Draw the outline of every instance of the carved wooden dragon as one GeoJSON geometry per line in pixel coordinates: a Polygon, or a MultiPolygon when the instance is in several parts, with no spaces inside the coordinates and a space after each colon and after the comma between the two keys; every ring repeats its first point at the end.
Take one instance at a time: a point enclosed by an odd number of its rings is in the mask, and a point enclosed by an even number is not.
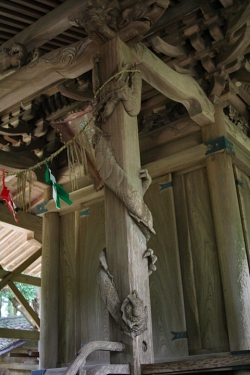
{"type": "Polygon", "coordinates": [[[121,328],[124,333],[134,338],[142,333],[147,330],[147,325],[148,317],[147,308],[139,297],[137,291],[134,291],[126,297],[124,301],[121,303],[118,293],[113,280],[113,276],[109,272],[107,263],[106,258],[105,249],[100,254],[100,263],[98,276],[99,278],[99,284],[101,295],[107,308],[109,312],[116,322],[121,328]]]}

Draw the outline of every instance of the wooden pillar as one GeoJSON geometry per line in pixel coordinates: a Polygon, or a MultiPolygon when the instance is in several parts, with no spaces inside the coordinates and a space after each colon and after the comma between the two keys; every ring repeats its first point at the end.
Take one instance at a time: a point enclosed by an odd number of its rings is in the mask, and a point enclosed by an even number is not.
{"type": "MultiPolygon", "coordinates": [[[[61,367],[67,366],[75,357],[80,348],[76,346],[76,279],[76,255],[78,243],[79,215],[79,211],[76,211],[60,216],[60,269],[59,267],[60,277],[59,304],[59,326],[58,361],[61,367]]],[[[79,344],[79,337],[77,337],[77,340],[79,344]]]]}
{"type": "MultiPolygon", "coordinates": [[[[224,153],[218,153],[207,157],[206,162],[210,193],[215,229],[220,266],[223,288],[226,311],[230,347],[230,351],[250,350],[250,282],[249,269],[245,246],[242,226],[234,176],[231,155],[224,153]]],[[[226,134],[224,120],[223,109],[217,105],[215,117],[217,121],[213,127],[214,131],[208,127],[203,132],[204,141],[226,134]]]]}
{"type": "Polygon", "coordinates": [[[41,321],[40,344],[40,362],[39,367],[42,369],[53,368],[57,366],[58,356],[58,307],[59,285],[59,246],[60,242],[59,233],[59,224],[60,222],[58,213],[46,213],[43,218],[43,239],[42,243],[43,247],[42,256],[41,292],[41,321]]]}
{"type": "MultiPolygon", "coordinates": [[[[147,260],[142,256],[147,247],[145,237],[135,222],[128,213],[125,206],[110,189],[105,187],[105,211],[106,241],[107,261],[110,272],[114,278],[114,282],[118,291],[121,301],[125,301],[123,300],[136,289],[139,297],[147,307],[148,315],[148,325],[147,330],[140,335],[134,338],[122,333],[120,327],[110,318],[110,341],[123,341],[126,347],[124,353],[111,354],[111,361],[118,363],[130,363],[132,373],[140,374],[140,363],[152,363],[153,357],[152,328],[147,260]]],[[[137,122],[137,118],[129,116],[125,110],[122,102],[119,102],[110,118],[102,126],[103,131],[111,136],[111,145],[118,163],[127,174],[137,190],[142,193],[142,184],[139,178],[140,162],[137,122]]],[[[130,53],[130,49],[117,37],[103,45],[100,49],[99,67],[101,80],[101,85],[105,82],[127,63],[130,70],[133,65],[133,61],[130,53]]]]}

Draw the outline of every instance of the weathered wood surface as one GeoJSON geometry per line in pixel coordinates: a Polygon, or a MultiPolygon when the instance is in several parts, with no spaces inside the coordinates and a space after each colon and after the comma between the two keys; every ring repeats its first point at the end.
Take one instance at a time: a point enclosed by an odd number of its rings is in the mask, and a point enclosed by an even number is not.
{"type": "Polygon", "coordinates": [[[150,275],[150,291],[152,311],[152,316],[154,347],[155,360],[162,358],[180,357],[188,355],[187,338],[183,337],[175,338],[175,333],[186,333],[186,327],[182,285],[179,256],[175,211],[171,176],[170,174],[155,180],[145,195],[145,200],[153,215],[154,219],[154,225],[157,235],[153,237],[149,240],[148,247],[153,249],[154,253],[158,258],[156,264],[157,270],[150,275]]]}
{"type": "Polygon", "coordinates": [[[208,173],[209,188],[210,192],[215,228],[218,252],[219,256],[225,303],[230,346],[230,350],[247,350],[250,345],[250,318],[249,314],[250,304],[250,277],[242,226],[232,166],[232,161],[230,155],[224,154],[216,154],[206,159],[206,165],[208,173]],[[223,189],[221,189],[220,181],[223,181],[223,189]]]}
{"type": "Polygon", "coordinates": [[[248,260],[249,265],[250,263],[250,232],[249,228],[250,224],[250,186],[249,177],[244,173],[237,168],[235,167],[236,186],[238,195],[240,211],[244,235],[245,243],[247,252],[248,260]]]}
{"type": "MultiPolygon", "coordinates": [[[[41,278],[22,274],[14,274],[11,279],[15,282],[19,282],[25,284],[31,285],[39,287],[41,286],[41,278]]],[[[9,273],[9,272],[3,269],[0,269],[0,278],[2,279],[8,275],[9,273]]]]}
{"type": "Polygon", "coordinates": [[[100,341],[93,341],[95,342],[90,342],[88,343],[79,350],[75,359],[70,365],[66,371],[64,375],[76,375],[80,367],[84,367],[87,357],[93,352],[99,350],[109,351],[120,352],[124,350],[125,346],[124,344],[120,342],[100,341]]]}
{"type": "Polygon", "coordinates": [[[14,276],[20,274],[24,271],[25,271],[27,267],[28,267],[39,258],[42,254],[42,248],[40,248],[21,264],[12,271],[7,273],[0,283],[0,290],[6,285],[10,282],[13,277],[14,276]]]}
{"type": "MultiPolygon", "coordinates": [[[[154,178],[164,175],[167,173],[176,172],[184,170],[204,162],[206,157],[205,154],[208,149],[206,145],[202,144],[186,149],[151,163],[145,164],[141,167],[147,169],[151,177],[154,178]]],[[[70,199],[74,201],[73,205],[73,209],[79,209],[80,204],[89,204],[99,200],[103,199],[104,193],[104,189],[96,192],[93,185],[89,185],[74,192],[70,193],[70,199]]],[[[50,200],[45,206],[40,206],[37,214],[42,216],[47,210],[50,212],[58,212],[58,209],[56,208],[54,200],[50,200]]],[[[64,211],[66,212],[72,209],[71,205],[70,207],[64,202],[62,202],[60,212],[61,215],[64,211]]]]}
{"type": "MultiPolygon", "coordinates": [[[[219,153],[207,157],[206,162],[207,175],[213,215],[222,283],[225,305],[230,348],[231,351],[244,350],[248,350],[250,345],[250,317],[248,313],[250,306],[250,276],[242,225],[239,206],[236,189],[231,156],[225,153],[219,153]]],[[[216,106],[216,116],[215,114],[217,129],[220,129],[220,133],[226,133],[226,126],[222,107],[216,106]]],[[[210,135],[211,137],[217,135],[216,125],[210,135]]],[[[204,132],[203,136],[206,142],[208,133],[204,132]]],[[[235,150],[239,147],[235,145],[235,150]]]]}
{"type": "Polygon", "coordinates": [[[49,53],[43,56],[38,60],[23,67],[18,70],[10,76],[2,80],[1,81],[1,91],[0,95],[1,101],[0,108],[0,112],[6,113],[18,103],[23,100],[32,99],[42,92],[67,78],[75,78],[92,69],[91,62],[91,55],[96,52],[97,48],[96,45],[87,38],[87,39],[49,53]]]}
{"type": "Polygon", "coordinates": [[[168,124],[143,135],[140,135],[140,152],[142,153],[154,147],[157,147],[181,138],[186,136],[200,131],[200,126],[193,121],[189,118],[185,118],[171,122],[168,124]]]}
{"type": "MultiPolygon", "coordinates": [[[[97,192],[93,185],[91,184],[92,180],[89,180],[89,186],[87,186],[77,190],[70,193],[70,198],[73,203],[69,206],[68,204],[63,201],[61,201],[61,206],[60,213],[61,213],[66,210],[70,209],[71,211],[72,207],[75,211],[76,210],[80,208],[80,204],[84,204],[85,202],[89,202],[93,200],[97,200],[98,199],[104,195],[104,191],[102,190],[101,190],[97,192]],[[84,197],[86,196],[88,197],[86,201],[85,201],[84,197]]],[[[59,212],[59,211],[56,207],[55,202],[52,198],[51,200],[46,203],[46,204],[42,206],[41,210],[42,212],[37,211],[37,215],[42,214],[47,211],[51,212],[54,211],[59,212]]]]}
{"type": "Polygon", "coordinates": [[[175,71],[169,67],[146,47],[141,42],[132,48],[132,51],[137,62],[138,69],[141,71],[143,79],[163,94],[173,100],[182,103],[187,109],[191,118],[201,126],[213,123],[214,121],[214,110],[213,105],[209,100],[201,88],[193,78],[187,74],[182,74],[175,71]]]}
{"type": "Polygon", "coordinates": [[[41,369],[56,367],[58,358],[58,313],[59,283],[59,262],[60,240],[60,226],[59,228],[60,221],[58,213],[47,213],[43,219],[43,243],[42,266],[41,279],[42,277],[41,296],[41,303],[40,312],[42,331],[41,329],[40,344],[40,362],[39,364],[41,369]]]}
{"type": "Polygon", "coordinates": [[[0,362],[0,365],[2,369],[9,369],[11,374],[17,375],[21,372],[28,375],[33,370],[37,370],[38,368],[38,364],[32,364],[14,363],[6,363],[0,362]],[[13,371],[16,370],[16,372],[13,371]]]}
{"type": "Polygon", "coordinates": [[[32,340],[39,340],[40,333],[37,331],[26,330],[10,329],[4,328],[0,328],[0,337],[7,338],[19,339],[32,340]]]}
{"type": "Polygon", "coordinates": [[[188,214],[187,195],[185,185],[184,175],[174,175],[173,182],[174,189],[175,207],[177,228],[180,259],[184,297],[186,323],[188,334],[188,346],[189,350],[199,350],[202,348],[199,315],[197,299],[196,282],[195,284],[194,266],[189,219],[188,214]]]}
{"type": "MultiPolygon", "coordinates": [[[[213,220],[206,173],[206,169],[202,168],[186,174],[184,176],[188,213],[188,222],[192,249],[193,267],[197,296],[197,303],[199,314],[201,344],[203,349],[218,350],[225,351],[229,349],[228,337],[226,323],[225,309],[224,305],[221,281],[213,220]]],[[[190,298],[187,288],[186,290],[188,294],[185,298],[190,298]]],[[[190,335],[193,335],[191,330],[190,335]]]]}
{"type": "Polygon", "coordinates": [[[175,57],[179,57],[184,58],[186,55],[185,49],[180,45],[178,45],[174,46],[167,43],[162,39],[158,36],[154,36],[154,37],[150,39],[150,43],[151,43],[154,50],[159,53],[162,53],[168,56],[175,57]]]}
{"type": "Polygon", "coordinates": [[[142,164],[144,164],[151,163],[171,155],[176,154],[185,150],[190,149],[201,144],[202,142],[201,137],[201,133],[199,132],[195,132],[179,139],[175,140],[170,143],[165,144],[157,146],[142,153],[141,152],[141,156],[142,164]]]}
{"type": "Polygon", "coordinates": [[[158,177],[166,173],[176,172],[187,169],[200,163],[205,161],[205,155],[208,149],[208,147],[202,143],[189,149],[185,150],[179,152],[163,158],[154,162],[143,165],[143,169],[144,168],[148,169],[150,176],[154,178],[158,177]]]}
{"type": "MultiPolygon", "coordinates": [[[[92,341],[99,340],[109,340],[109,321],[108,312],[101,297],[98,284],[99,254],[105,247],[105,231],[104,208],[104,202],[98,202],[82,209],[80,213],[80,244],[77,255],[76,262],[78,273],[77,281],[79,293],[78,298],[80,301],[80,309],[81,313],[80,320],[81,344],[85,344],[92,341]]],[[[99,351],[90,355],[90,360],[103,360],[109,358],[109,353],[99,351]]]]}
{"type": "Polygon", "coordinates": [[[231,122],[227,116],[224,117],[224,118],[227,135],[228,139],[232,141],[234,144],[238,146],[238,148],[249,156],[250,154],[250,138],[237,126],[231,122]]]}
{"type": "Polygon", "coordinates": [[[176,361],[154,364],[142,365],[142,374],[144,375],[148,374],[181,373],[187,373],[196,371],[209,370],[213,371],[226,370],[233,370],[234,367],[245,366],[250,364],[250,354],[234,355],[227,353],[220,353],[222,354],[207,356],[194,356],[176,361]]]}
{"type": "Polygon", "coordinates": [[[215,112],[214,117],[215,115],[215,121],[211,124],[207,126],[204,126],[201,130],[203,141],[209,141],[217,138],[221,136],[225,136],[227,135],[225,123],[225,117],[222,106],[216,105],[213,107],[215,108],[215,112]]]}
{"type": "Polygon", "coordinates": [[[68,0],[63,3],[28,27],[21,31],[14,37],[8,40],[8,41],[1,45],[1,49],[7,48],[11,48],[14,43],[19,43],[24,44],[28,51],[41,46],[49,40],[58,35],[72,26],[69,20],[70,17],[73,18],[77,16],[78,12],[83,11],[87,6],[87,1],[72,0],[68,0]]]}
{"type": "MultiPolygon", "coordinates": [[[[127,362],[131,364],[131,372],[136,374],[140,373],[140,363],[149,363],[153,361],[152,329],[147,259],[143,258],[143,254],[146,249],[146,239],[137,225],[128,212],[125,206],[121,201],[110,189],[105,187],[105,213],[107,261],[110,272],[113,275],[115,284],[118,291],[120,300],[123,301],[136,289],[139,297],[147,308],[148,313],[147,330],[134,338],[125,334],[121,335],[120,329],[116,323],[110,319],[110,339],[117,341],[123,340],[126,345],[124,353],[117,354],[111,359],[117,363],[127,362]]],[[[137,191],[142,195],[142,183],[139,177],[140,161],[137,121],[136,117],[132,117],[125,111],[122,101],[116,107],[112,115],[102,127],[103,131],[111,135],[111,145],[116,159],[121,168],[125,171],[137,191]]],[[[107,81],[121,67],[125,64],[129,64],[128,66],[133,67],[133,60],[128,47],[117,38],[110,41],[100,48],[100,57],[99,64],[101,84],[107,81]]]]}
{"type": "Polygon", "coordinates": [[[42,243],[42,218],[37,217],[34,215],[29,214],[21,211],[18,212],[18,223],[15,223],[12,216],[6,205],[1,204],[0,207],[0,221],[16,226],[19,228],[24,228],[30,230],[34,232],[34,237],[38,242],[42,243]]]}
{"type": "Polygon", "coordinates": [[[130,368],[128,364],[106,364],[108,365],[103,365],[95,366],[86,370],[87,375],[97,375],[116,374],[130,374],[130,368]]]}
{"type": "Polygon", "coordinates": [[[76,300],[76,291],[75,287],[76,283],[76,250],[77,240],[75,236],[76,226],[77,221],[75,219],[75,213],[73,212],[60,217],[60,265],[59,270],[60,274],[59,303],[59,325],[58,340],[59,344],[58,349],[58,362],[62,364],[71,362],[79,348],[75,348],[75,322],[76,300]]]}
{"type": "Polygon", "coordinates": [[[200,1],[198,0],[194,0],[191,2],[187,0],[183,0],[177,7],[170,7],[167,12],[165,12],[163,16],[155,23],[152,28],[146,35],[147,36],[151,35],[155,33],[160,29],[167,24],[169,26],[174,24],[181,20],[187,14],[193,13],[194,12],[199,9],[200,5],[200,1]]]}

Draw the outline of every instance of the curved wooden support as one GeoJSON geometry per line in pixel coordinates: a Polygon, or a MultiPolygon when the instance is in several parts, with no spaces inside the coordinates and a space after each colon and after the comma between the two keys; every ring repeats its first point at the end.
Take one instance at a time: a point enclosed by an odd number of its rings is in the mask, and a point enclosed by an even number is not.
{"type": "Polygon", "coordinates": [[[139,43],[131,49],[138,63],[138,69],[141,71],[143,79],[167,97],[175,101],[183,104],[187,109],[191,118],[197,123],[202,126],[207,125],[214,122],[214,107],[195,79],[187,74],[182,74],[173,70],[162,61],[141,43],[139,43]]]}
{"type": "Polygon", "coordinates": [[[86,371],[86,375],[98,375],[117,374],[130,374],[130,366],[127,364],[108,364],[104,365],[98,365],[90,368],[86,371]]]}
{"type": "Polygon", "coordinates": [[[155,36],[149,40],[153,48],[156,52],[165,54],[166,56],[175,57],[184,57],[187,55],[183,47],[179,45],[175,46],[171,45],[167,43],[159,37],[157,36],[155,36]]]}
{"type": "Polygon", "coordinates": [[[226,65],[235,60],[239,55],[239,54],[243,53],[250,43],[250,26],[246,26],[244,30],[241,35],[233,45],[229,49],[224,52],[219,52],[221,53],[217,56],[216,60],[218,67],[226,65]]]}
{"type": "Polygon", "coordinates": [[[230,35],[234,34],[237,31],[242,27],[244,26],[244,25],[247,21],[250,15],[250,4],[247,5],[247,1],[246,3],[246,7],[243,8],[245,9],[241,9],[241,11],[236,13],[236,14],[229,18],[228,23],[226,34],[227,36],[230,35]]]}
{"type": "Polygon", "coordinates": [[[79,368],[84,366],[86,362],[86,357],[94,351],[98,350],[111,351],[116,351],[120,352],[124,350],[125,346],[123,343],[104,341],[95,341],[87,344],[82,347],[78,353],[75,359],[71,364],[66,371],[64,375],[74,375],[78,372],[79,368]]]}
{"type": "Polygon", "coordinates": [[[92,101],[94,100],[93,91],[89,89],[82,91],[78,89],[74,89],[69,87],[62,83],[63,84],[59,84],[58,87],[57,87],[61,94],[69,98],[80,101],[92,101]]]}

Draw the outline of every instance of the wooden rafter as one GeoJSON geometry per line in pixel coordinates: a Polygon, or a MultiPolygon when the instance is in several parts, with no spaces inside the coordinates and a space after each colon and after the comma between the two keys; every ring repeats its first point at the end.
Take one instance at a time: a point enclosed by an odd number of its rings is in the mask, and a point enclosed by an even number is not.
{"type": "MultiPolygon", "coordinates": [[[[35,286],[40,287],[41,285],[41,279],[38,277],[31,276],[22,274],[18,273],[20,274],[14,274],[11,278],[12,281],[35,286]]],[[[0,278],[2,279],[8,275],[9,275],[10,272],[3,269],[0,269],[0,278]]]]}
{"type": "Polygon", "coordinates": [[[12,281],[9,281],[8,283],[8,287],[9,287],[16,298],[26,311],[27,313],[34,322],[37,328],[40,329],[40,320],[38,316],[35,312],[31,307],[20,291],[18,289],[12,281]]]}
{"type": "MultiPolygon", "coordinates": [[[[87,6],[87,1],[72,0],[68,0],[57,7],[53,10],[42,17],[40,19],[23,30],[14,37],[2,45],[1,48],[9,48],[16,42],[24,44],[28,50],[32,50],[41,46],[56,35],[58,35],[64,31],[71,27],[71,25],[68,17],[80,11],[83,11],[87,6]]],[[[0,56],[1,59],[1,53],[0,56]]]]}
{"type": "Polygon", "coordinates": [[[22,272],[31,264],[36,260],[42,255],[42,250],[41,248],[33,254],[20,265],[14,270],[6,274],[0,283],[0,290],[5,286],[11,281],[12,281],[13,277],[18,275],[22,272]]]}
{"type": "MultiPolygon", "coordinates": [[[[40,335],[38,331],[24,330],[10,329],[4,328],[0,328],[0,337],[8,338],[12,338],[30,340],[39,340],[39,337],[40,335]]],[[[2,363],[1,366],[2,368],[2,363]]]]}

